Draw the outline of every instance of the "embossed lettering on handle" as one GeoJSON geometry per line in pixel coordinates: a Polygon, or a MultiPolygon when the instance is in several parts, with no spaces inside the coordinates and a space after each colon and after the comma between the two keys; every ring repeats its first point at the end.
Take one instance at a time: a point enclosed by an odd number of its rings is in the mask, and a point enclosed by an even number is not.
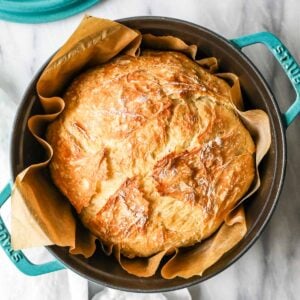
{"type": "Polygon", "coordinates": [[[24,260],[24,256],[21,251],[17,251],[13,250],[11,246],[10,235],[9,235],[5,226],[1,218],[0,220],[0,244],[6,253],[11,259],[14,263],[19,263],[23,258],[24,260]]]}
{"type": "Polygon", "coordinates": [[[300,113],[300,68],[298,64],[287,48],[283,44],[276,36],[271,33],[267,32],[262,32],[254,34],[245,36],[230,40],[236,47],[240,49],[246,46],[253,45],[251,44],[261,43],[267,46],[267,47],[272,53],[278,61],[282,67],[286,74],[290,80],[295,90],[296,94],[296,100],[283,115],[283,120],[286,126],[290,125],[300,113]]]}
{"type": "Polygon", "coordinates": [[[296,85],[300,85],[300,69],[298,65],[294,60],[292,56],[290,55],[288,50],[282,45],[278,45],[272,50],[278,55],[278,59],[286,71],[287,75],[291,78],[292,82],[296,85]]]}

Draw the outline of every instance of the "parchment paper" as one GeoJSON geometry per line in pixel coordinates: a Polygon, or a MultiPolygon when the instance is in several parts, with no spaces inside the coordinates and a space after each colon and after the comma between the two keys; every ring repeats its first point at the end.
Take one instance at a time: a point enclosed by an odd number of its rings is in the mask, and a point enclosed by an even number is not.
{"type": "MultiPolygon", "coordinates": [[[[29,129],[45,150],[47,160],[29,167],[18,175],[14,187],[12,198],[12,246],[17,249],[55,244],[59,246],[68,246],[72,254],[81,254],[87,257],[92,256],[96,249],[95,242],[96,238],[78,221],[67,199],[56,189],[45,171],[51,159],[53,150],[43,138],[46,126],[58,116],[64,108],[64,100],[60,97],[61,93],[73,77],[85,68],[104,63],[119,54],[139,55],[141,47],[164,50],[174,50],[183,52],[196,60],[197,47],[193,45],[188,45],[178,38],[169,36],[158,37],[148,34],[142,36],[139,32],[112,21],[86,16],[68,40],[54,56],[39,78],[36,89],[46,114],[32,116],[28,122],[29,129]]],[[[156,271],[163,257],[168,253],[169,260],[164,265],[161,270],[161,275],[167,279],[178,276],[186,278],[196,275],[200,275],[222,257],[222,255],[234,247],[245,235],[247,231],[244,209],[241,203],[258,189],[260,184],[259,175],[257,167],[254,183],[248,193],[226,217],[223,224],[214,235],[189,249],[167,249],[149,258],[141,258],[129,259],[121,256],[118,245],[108,250],[108,254],[113,252],[123,269],[132,274],[142,277],[152,276],[156,271]]],[[[215,74],[228,82],[228,90],[232,100],[232,105],[251,134],[256,145],[256,168],[269,148],[271,139],[269,120],[267,115],[262,110],[254,110],[243,112],[243,105],[238,77],[230,73],[215,74]]],[[[216,58],[205,58],[196,61],[209,72],[214,73],[218,68],[218,62],[216,58]]]]}

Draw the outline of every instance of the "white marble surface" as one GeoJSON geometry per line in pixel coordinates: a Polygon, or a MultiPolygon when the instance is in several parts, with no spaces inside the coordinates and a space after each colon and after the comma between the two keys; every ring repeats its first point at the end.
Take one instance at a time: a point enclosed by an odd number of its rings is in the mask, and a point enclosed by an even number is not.
{"type": "MultiPolygon", "coordinates": [[[[288,160],[286,178],[280,202],[272,219],[259,241],[234,265],[219,275],[202,284],[189,289],[194,299],[298,299],[300,295],[300,189],[299,181],[300,175],[300,118],[287,130],[288,160]]],[[[300,60],[300,2],[296,0],[261,1],[257,0],[248,1],[236,0],[211,1],[197,0],[104,0],[86,13],[112,19],[141,15],[157,15],[174,17],[190,21],[207,27],[229,38],[249,33],[266,30],[273,32],[283,40],[299,62],[300,60]]],[[[58,22],[36,25],[17,24],[0,21],[0,189],[9,180],[9,136],[15,112],[25,89],[33,75],[41,65],[67,38],[82,18],[82,14],[58,22]]],[[[285,77],[274,60],[262,47],[256,46],[246,51],[260,68],[273,89],[282,108],[287,107],[292,101],[294,94],[285,77]]],[[[28,280],[28,285],[37,285],[47,277],[27,279],[12,267],[9,266],[9,262],[0,250],[0,299],[15,299],[16,280],[28,280]],[[1,294],[4,289],[6,294],[1,294]]],[[[31,299],[64,299],[63,294],[32,295],[31,299]]],[[[49,284],[55,285],[58,280],[64,280],[66,273],[57,274],[48,275],[49,284]]],[[[89,289],[92,293],[99,288],[92,285],[89,289]]]]}

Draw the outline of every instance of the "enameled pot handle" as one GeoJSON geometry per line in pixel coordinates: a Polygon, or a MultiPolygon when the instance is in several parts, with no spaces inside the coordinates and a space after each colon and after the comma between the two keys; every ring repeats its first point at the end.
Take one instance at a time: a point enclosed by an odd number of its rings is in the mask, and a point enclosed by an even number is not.
{"type": "Polygon", "coordinates": [[[242,49],[243,47],[258,43],[264,44],[268,48],[278,61],[282,67],[289,79],[295,90],[296,94],[296,100],[283,115],[283,120],[287,127],[291,124],[300,113],[300,68],[298,64],[285,46],[276,36],[271,33],[267,32],[261,32],[254,34],[248,35],[233,39],[231,41],[237,48],[242,49]]]}
{"type": "MultiPolygon", "coordinates": [[[[0,215],[0,245],[4,251],[16,267],[22,272],[28,275],[33,276],[40,275],[64,269],[64,266],[57,260],[42,264],[38,265],[32,263],[25,257],[24,253],[20,250],[16,251],[12,249],[11,241],[11,237],[0,215]]],[[[0,207],[10,198],[11,192],[11,185],[9,182],[5,187],[0,194],[0,207]]]]}

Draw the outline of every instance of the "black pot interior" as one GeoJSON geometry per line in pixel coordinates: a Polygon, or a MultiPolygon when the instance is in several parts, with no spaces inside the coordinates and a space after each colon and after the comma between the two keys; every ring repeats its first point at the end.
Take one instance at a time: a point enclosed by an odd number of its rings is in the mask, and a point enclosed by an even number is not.
{"type": "MultiPolygon", "coordinates": [[[[199,56],[216,56],[220,61],[221,71],[230,71],[238,75],[240,79],[244,98],[247,108],[260,108],[267,112],[270,117],[272,134],[272,144],[270,150],[260,166],[260,171],[262,184],[258,192],[249,199],[246,204],[246,211],[248,230],[246,237],[232,250],[228,253],[217,263],[205,272],[202,277],[195,276],[189,279],[176,278],[171,280],[164,280],[158,273],[150,278],[139,278],[125,273],[113,257],[108,257],[99,250],[93,257],[86,259],[79,255],[69,255],[68,249],[55,246],[48,247],[49,251],[70,268],[92,281],[115,288],[126,290],[149,292],[154,291],[164,291],[186,287],[203,281],[223,270],[243,254],[253,243],[262,231],[270,217],[277,201],[282,183],[285,165],[285,139],[279,111],[273,97],[260,74],[247,58],[232,46],[227,40],[204,28],[185,22],[173,19],[154,17],[138,17],[120,20],[120,22],[132,28],[138,29],[145,33],[152,33],[158,35],[172,35],[183,39],[186,43],[199,45],[199,56]]],[[[29,133],[27,127],[27,121],[30,116],[42,112],[35,90],[36,80],[40,74],[37,74],[29,86],[19,109],[15,123],[12,142],[11,160],[13,179],[22,170],[33,163],[40,162],[43,158],[43,150],[29,133]]]]}

